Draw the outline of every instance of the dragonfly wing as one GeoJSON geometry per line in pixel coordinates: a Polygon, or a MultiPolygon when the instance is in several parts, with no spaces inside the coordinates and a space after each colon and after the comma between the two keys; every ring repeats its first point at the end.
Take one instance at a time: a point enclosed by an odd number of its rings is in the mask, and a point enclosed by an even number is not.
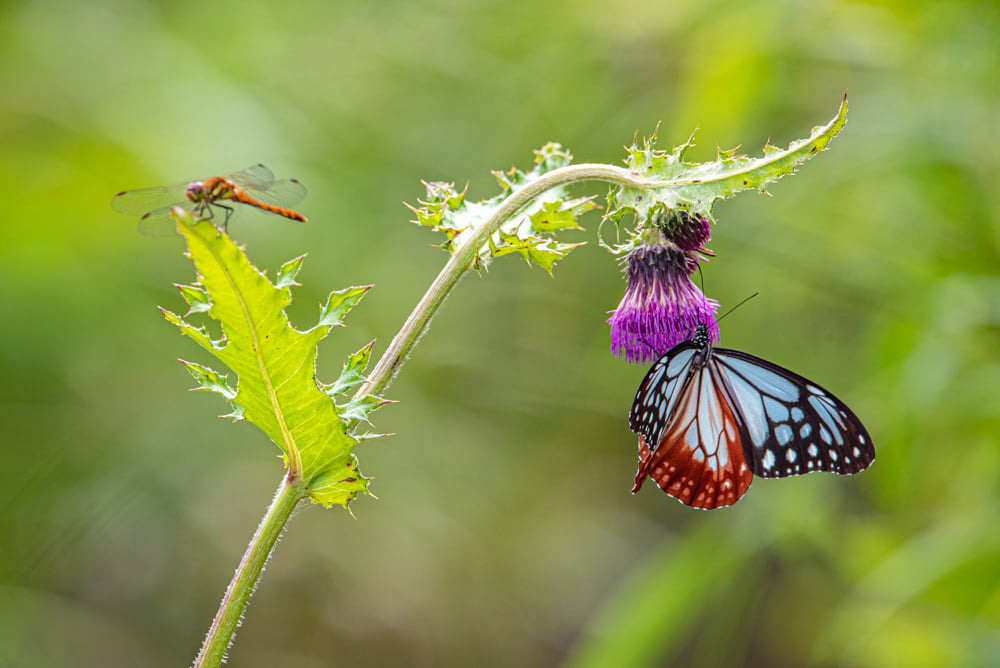
{"type": "Polygon", "coordinates": [[[235,172],[224,177],[246,191],[258,194],[269,189],[275,181],[274,173],[267,167],[261,163],[259,163],[240,171],[235,172]]]}
{"type": "Polygon", "coordinates": [[[188,184],[186,182],[165,186],[141,189],[120,192],[113,197],[111,204],[113,210],[128,215],[142,215],[171,205],[187,203],[185,192],[188,184]]]}
{"type": "Polygon", "coordinates": [[[306,197],[307,189],[302,183],[295,179],[284,179],[274,182],[267,190],[259,191],[254,191],[252,195],[264,202],[277,206],[287,208],[294,207],[306,197]]]}
{"type": "Polygon", "coordinates": [[[166,237],[178,235],[177,224],[170,214],[171,207],[167,206],[147,213],[140,218],[138,225],[138,229],[141,234],[145,236],[156,237],[166,237]]]}
{"type": "MultiPolygon", "coordinates": [[[[166,237],[178,235],[177,224],[170,214],[172,207],[168,206],[150,212],[142,216],[139,221],[138,230],[142,235],[153,237],[166,237]]],[[[193,206],[184,206],[195,214],[214,221],[217,226],[222,225],[221,221],[232,222],[239,214],[242,208],[237,206],[228,211],[218,211],[210,205],[199,210],[193,206]]]]}

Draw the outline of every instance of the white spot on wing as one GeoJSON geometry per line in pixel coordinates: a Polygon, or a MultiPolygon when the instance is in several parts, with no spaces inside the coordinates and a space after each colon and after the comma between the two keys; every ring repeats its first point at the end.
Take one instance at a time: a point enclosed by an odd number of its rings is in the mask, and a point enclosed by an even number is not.
{"type": "Polygon", "coordinates": [[[767,449],[763,458],[762,459],[762,464],[766,470],[770,470],[774,466],[775,462],[775,458],[773,452],[769,449],[767,449]]]}

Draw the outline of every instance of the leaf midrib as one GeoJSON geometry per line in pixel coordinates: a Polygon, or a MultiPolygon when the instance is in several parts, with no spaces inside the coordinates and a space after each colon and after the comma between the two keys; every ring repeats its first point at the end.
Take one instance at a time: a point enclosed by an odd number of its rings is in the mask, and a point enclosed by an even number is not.
{"type": "Polygon", "coordinates": [[[294,438],[288,427],[273,383],[265,364],[259,337],[249,310],[247,303],[223,260],[213,245],[207,243],[201,236],[197,235],[215,259],[222,271],[229,285],[239,304],[247,323],[258,366],[259,372],[266,388],[268,396],[282,436],[289,459],[289,478],[300,478],[303,473],[301,455],[294,438]]]}

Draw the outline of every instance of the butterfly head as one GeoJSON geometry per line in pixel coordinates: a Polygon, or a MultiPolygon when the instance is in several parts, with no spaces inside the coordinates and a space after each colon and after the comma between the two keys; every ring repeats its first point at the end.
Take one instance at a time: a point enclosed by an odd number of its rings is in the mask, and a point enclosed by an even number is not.
{"type": "Polygon", "coordinates": [[[699,324],[689,340],[701,349],[710,344],[711,340],[706,324],[699,324]]]}
{"type": "Polygon", "coordinates": [[[694,347],[696,350],[697,365],[701,366],[705,364],[711,356],[712,348],[712,336],[709,331],[707,325],[700,323],[688,340],[683,345],[690,347],[694,347]]]}

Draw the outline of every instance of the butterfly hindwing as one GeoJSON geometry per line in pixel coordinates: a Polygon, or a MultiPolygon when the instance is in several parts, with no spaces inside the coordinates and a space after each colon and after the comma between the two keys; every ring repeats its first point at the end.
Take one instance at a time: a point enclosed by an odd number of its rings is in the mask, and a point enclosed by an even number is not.
{"type": "Polygon", "coordinates": [[[702,366],[683,379],[683,386],[676,390],[677,396],[670,418],[655,440],[648,440],[645,434],[640,433],[639,456],[641,462],[632,493],[636,493],[648,475],[663,491],[688,505],[708,509],[731,505],[744,495],[752,480],[752,474],[744,460],[742,444],[748,437],[735,412],[723,381],[712,366],[702,366]]]}
{"type": "Polygon", "coordinates": [[[743,445],[744,455],[753,473],[764,478],[783,477],[821,471],[843,474],[853,474],[865,469],[873,462],[875,455],[870,436],[856,415],[838,398],[820,386],[789,370],[757,357],[735,350],[713,349],[713,361],[729,383],[749,436],[743,445]]]}

